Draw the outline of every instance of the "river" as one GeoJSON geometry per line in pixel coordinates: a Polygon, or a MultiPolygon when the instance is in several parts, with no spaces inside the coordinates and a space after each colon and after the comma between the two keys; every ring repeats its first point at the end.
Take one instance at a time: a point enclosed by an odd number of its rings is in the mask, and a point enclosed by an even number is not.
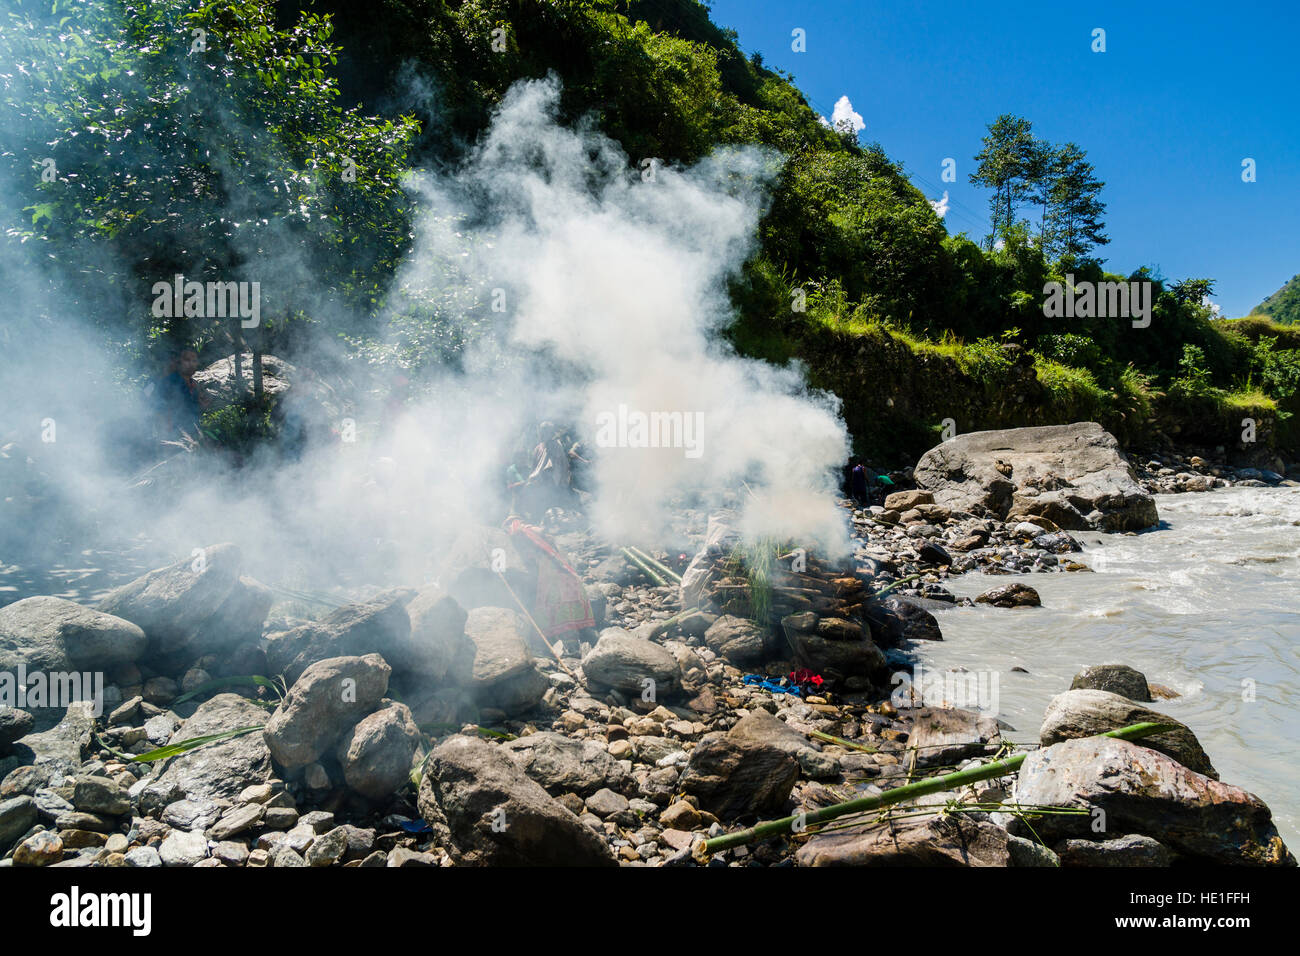
{"type": "Polygon", "coordinates": [[[1195,732],[1223,780],[1255,793],[1266,802],[1289,849],[1300,851],[1300,589],[1300,488],[1230,488],[1207,493],[1156,496],[1161,525],[1143,534],[1117,535],[1082,534],[1083,560],[1098,572],[997,576],[970,573],[947,582],[953,593],[972,597],[992,586],[1021,580],[1039,591],[1043,608],[1011,610],[977,606],[936,612],[945,640],[915,644],[916,657],[932,674],[954,667],[980,673],[997,692],[997,715],[1016,729],[1007,736],[1019,742],[1035,741],[1046,705],[1084,665],[1124,662],[1182,695],[1149,705],[1184,722],[1195,732]]]}

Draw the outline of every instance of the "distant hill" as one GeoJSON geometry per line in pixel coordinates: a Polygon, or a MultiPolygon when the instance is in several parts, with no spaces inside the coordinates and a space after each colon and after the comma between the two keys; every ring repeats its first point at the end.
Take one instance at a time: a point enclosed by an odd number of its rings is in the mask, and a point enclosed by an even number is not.
{"type": "Polygon", "coordinates": [[[1253,310],[1253,314],[1267,315],[1278,323],[1295,323],[1300,321],[1300,274],[1294,276],[1276,292],[1253,310]]]}

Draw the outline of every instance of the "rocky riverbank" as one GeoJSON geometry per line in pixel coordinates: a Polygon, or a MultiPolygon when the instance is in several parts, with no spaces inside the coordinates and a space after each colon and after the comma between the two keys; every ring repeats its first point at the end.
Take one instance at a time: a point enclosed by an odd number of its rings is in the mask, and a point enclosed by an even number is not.
{"type": "MultiPolygon", "coordinates": [[[[594,622],[547,645],[516,600],[537,593],[536,562],[511,534],[484,527],[464,536],[434,584],[344,596],[318,619],[293,618],[273,591],[242,574],[240,550],[223,544],[122,586],[92,609],[46,596],[0,608],[0,670],[104,672],[103,713],[88,704],[0,711],[0,866],[418,866],[554,864],[653,866],[701,862],[701,840],[761,820],[809,812],[947,769],[987,763],[1011,750],[995,713],[907,693],[911,642],[943,639],[930,602],[955,602],[943,581],[962,572],[1084,571],[1069,523],[1096,530],[1146,517],[1149,498],[1115,456],[1084,489],[1069,461],[1041,463],[1045,436],[1012,436],[1021,456],[947,448],[942,469],[918,468],[918,487],[897,492],[875,509],[843,504],[855,533],[853,554],[832,561],[797,546],[778,549],[769,567],[737,534],[728,512],[680,511],[676,548],[650,551],[648,566],[592,535],[576,514],[554,514],[545,531],[584,581],[594,622]],[[141,762],[158,748],[225,733],[205,745],[141,762]]],[[[1017,773],[859,817],[714,854],[709,865],[1043,865],[1292,864],[1266,806],[1249,792],[1223,782],[1192,730],[1147,706],[1158,693],[1133,669],[1097,662],[1051,702],[1034,749],[1017,773]],[[1092,736],[1143,720],[1172,727],[1136,744],[1092,736]],[[1028,817],[1045,806],[1074,812],[1028,817]]],[[[1014,621],[1038,602],[1032,588],[1018,585],[980,595],[1014,621]]],[[[1047,436],[1063,450],[1079,440],[1104,458],[1105,440],[1084,429],[1047,436]]]]}

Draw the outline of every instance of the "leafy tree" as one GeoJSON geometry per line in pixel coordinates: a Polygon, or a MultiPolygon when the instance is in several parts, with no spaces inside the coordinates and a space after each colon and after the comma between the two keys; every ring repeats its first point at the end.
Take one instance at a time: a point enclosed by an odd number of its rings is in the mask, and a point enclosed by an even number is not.
{"type": "Polygon", "coordinates": [[[12,137],[2,157],[11,183],[8,241],[41,243],[65,277],[81,277],[88,285],[120,287],[134,315],[136,339],[168,333],[191,340],[223,330],[194,328],[192,319],[157,322],[150,313],[153,284],[182,273],[189,281],[260,281],[263,323],[281,328],[289,315],[313,315],[338,301],[363,309],[375,303],[410,239],[408,200],[398,184],[416,126],[411,118],[379,119],[337,106],[337,81],[326,72],[336,62],[328,20],[310,12],[283,30],[258,0],[232,0],[195,5],[178,0],[140,4],[103,0],[50,4],[48,0],[13,0],[0,42],[0,63],[15,65],[0,78],[0,91],[12,137]],[[49,158],[57,175],[39,176],[49,158]]]}
{"type": "Polygon", "coordinates": [[[1050,258],[1071,257],[1085,259],[1095,246],[1107,244],[1110,239],[1103,233],[1105,204],[1098,198],[1104,183],[1097,179],[1093,165],[1087,161],[1085,151],[1072,141],[1049,151],[1050,158],[1045,164],[1040,191],[1045,200],[1045,212],[1043,230],[1045,248],[1050,258]]]}
{"type": "Polygon", "coordinates": [[[1031,195],[1034,178],[1041,172],[1043,160],[1042,147],[1032,134],[1032,125],[1029,120],[1009,114],[1003,114],[989,126],[989,132],[983,139],[983,149],[976,156],[977,168],[969,177],[971,183],[993,189],[990,205],[991,234],[986,239],[987,246],[991,249],[997,239],[1004,238],[1016,221],[1016,206],[1031,195]]]}

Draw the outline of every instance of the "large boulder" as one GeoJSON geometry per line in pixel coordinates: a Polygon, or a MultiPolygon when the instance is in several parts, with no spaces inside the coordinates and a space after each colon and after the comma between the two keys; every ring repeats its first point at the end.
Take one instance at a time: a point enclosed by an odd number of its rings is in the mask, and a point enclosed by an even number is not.
{"type": "Polygon", "coordinates": [[[1070,689],[1087,689],[1107,691],[1138,702],[1152,702],[1152,695],[1145,675],[1133,668],[1123,664],[1104,664],[1087,667],[1074,676],[1070,689]]]}
{"type": "Polygon", "coordinates": [[[790,740],[786,734],[790,729],[783,726],[779,732],[760,718],[752,715],[740,721],[728,733],[706,736],[691,753],[689,762],[679,782],[680,791],[697,797],[700,807],[722,818],[779,812],[784,808],[799,774],[799,763],[790,751],[790,740]]]}
{"type": "Polygon", "coordinates": [[[767,629],[759,626],[747,619],[725,614],[712,623],[705,632],[704,639],[709,648],[732,664],[744,666],[760,663],[767,657],[770,647],[767,629]]]}
{"type": "Polygon", "coordinates": [[[596,644],[582,659],[582,671],[590,684],[640,696],[648,688],[653,688],[656,698],[673,694],[681,688],[681,668],[671,653],[653,641],[635,636],[622,628],[610,627],[602,631],[596,644]]]}
{"type": "Polygon", "coordinates": [[[30,670],[53,671],[110,669],[117,665],[136,661],[146,651],[147,639],[141,628],[127,620],[56,597],[38,596],[25,599],[0,609],[0,671],[14,671],[20,663],[30,670]]]}
{"type": "Polygon", "coordinates": [[[373,711],[387,691],[391,669],[379,654],[330,658],[310,665],[293,685],[285,699],[266,723],[264,736],[271,754],[280,765],[290,769],[305,766],[316,761],[352,727],[373,711]]]}
{"type": "MultiPolygon", "coordinates": [[[[1222,864],[1245,865],[1296,865],[1273,824],[1269,809],[1256,795],[1194,772],[1166,755],[1137,744],[1111,738],[1095,737],[1065,741],[1028,753],[1015,785],[1015,800],[1022,805],[1086,808],[1087,815],[1050,814],[1032,818],[1033,831],[1047,842],[1071,838],[1096,838],[1093,828],[1099,820],[1106,838],[1135,833],[1153,837],[1183,857],[1222,864]]],[[[1023,825],[1012,821],[1011,826],[1016,831],[1023,825]]]]}
{"type": "Polygon", "coordinates": [[[337,755],[349,787],[366,797],[377,800],[389,796],[408,782],[413,760],[419,747],[421,736],[408,707],[401,703],[394,703],[363,718],[339,743],[337,755]]]}
{"type": "Polygon", "coordinates": [[[466,619],[465,632],[475,648],[471,671],[470,692],[478,706],[497,709],[511,716],[527,712],[537,705],[550,685],[545,677],[536,670],[520,616],[508,609],[491,606],[471,608],[466,619]]]}
{"type": "Polygon", "coordinates": [[[911,599],[891,594],[870,602],[866,607],[865,614],[874,639],[883,646],[898,647],[909,641],[924,640],[944,640],[937,619],[922,603],[923,599],[911,599]]]}
{"type": "Polygon", "coordinates": [[[1013,864],[1009,843],[1013,838],[1004,829],[986,821],[974,820],[963,813],[894,820],[879,824],[854,827],[842,832],[815,836],[796,852],[796,863],[801,866],[940,866],[1005,867],[1013,864]]]}
{"type": "Polygon", "coordinates": [[[35,723],[33,715],[27,711],[8,706],[0,708],[0,756],[4,756],[9,754],[14,743],[28,734],[33,730],[35,723]]]}
{"type": "Polygon", "coordinates": [[[953,511],[988,513],[1005,520],[1011,513],[1046,517],[1065,530],[1130,531],[1152,527],[1158,520],[1154,499],[1141,487],[1114,437],[1094,422],[975,432],[955,437],[924,453],[913,473],[918,486],[932,492],[937,503],[953,511]]]}
{"type": "MultiPolygon", "coordinates": [[[[234,798],[245,788],[268,781],[272,770],[270,753],[261,733],[254,731],[201,746],[161,763],[158,775],[145,783],[140,798],[142,810],[159,809],[180,799],[196,801],[234,798]]],[[[223,733],[246,727],[261,727],[267,723],[266,711],[242,696],[226,693],[217,695],[206,701],[171,734],[168,745],[195,738],[223,733]]]]}
{"type": "Polygon", "coordinates": [[[538,732],[505,743],[500,746],[528,776],[554,795],[572,792],[586,797],[607,786],[619,787],[627,775],[601,742],[590,738],[576,739],[554,732],[538,732]]]}
{"type": "Polygon", "coordinates": [[[414,655],[411,646],[411,624],[402,596],[410,597],[411,593],[392,592],[387,599],[344,605],[320,620],[268,636],[266,650],[268,666],[275,673],[283,675],[289,684],[296,682],[310,665],[326,659],[377,653],[392,666],[390,657],[408,660],[414,655]]]}
{"type": "Polygon", "coordinates": [[[955,708],[923,707],[911,711],[908,744],[909,751],[915,749],[916,763],[920,766],[940,766],[953,765],[971,757],[986,756],[998,749],[1002,743],[996,718],[976,711],[955,708]]]}
{"type": "Polygon", "coordinates": [[[151,640],[151,651],[162,653],[218,653],[244,642],[261,638],[262,625],[272,602],[270,591],[254,581],[240,576],[241,552],[236,545],[225,543],[199,549],[200,553],[163,568],[156,569],[110,592],[98,605],[98,610],[137,624],[151,640]]]}
{"type": "Polygon", "coordinates": [[[436,682],[463,683],[471,677],[476,648],[474,642],[465,635],[467,615],[463,608],[436,584],[420,591],[406,607],[410,622],[409,641],[398,648],[390,663],[398,672],[407,671],[430,678],[436,682]]]}
{"type": "Polygon", "coordinates": [[[471,864],[518,866],[614,866],[615,861],[603,840],[520,769],[500,748],[478,738],[451,736],[432,751],[425,763],[417,801],[422,816],[436,827],[447,826],[455,844],[471,864]]]}
{"type": "Polygon", "coordinates": [[[812,612],[801,612],[783,617],[781,625],[796,664],[820,674],[843,677],[869,677],[883,672],[887,665],[886,657],[860,626],[844,627],[854,623],[837,619],[820,619],[812,612]]]}
{"type": "Polygon", "coordinates": [[[30,733],[14,742],[11,747],[15,755],[25,764],[32,764],[65,774],[72,774],[79,769],[89,750],[98,709],[92,700],[74,701],[67,706],[64,716],[56,726],[38,733],[30,733]]]}
{"type": "Polygon", "coordinates": [[[1091,736],[1134,724],[1148,722],[1174,725],[1174,730],[1143,738],[1135,743],[1168,755],[1188,768],[1217,780],[1219,776],[1193,732],[1181,722],[1140,705],[1127,698],[1101,690],[1078,689],[1059,694],[1049,702],[1040,731],[1040,741],[1045,747],[1064,740],[1091,736]]]}
{"type": "Polygon", "coordinates": [[[436,580],[443,591],[455,599],[460,606],[468,610],[481,607],[517,608],[514,594],[526,599],[535,592],[536,572],[516,545],[512,536],[499,528],[476,526],[462,531],[449,547],[437,569],[436,580]]]}

